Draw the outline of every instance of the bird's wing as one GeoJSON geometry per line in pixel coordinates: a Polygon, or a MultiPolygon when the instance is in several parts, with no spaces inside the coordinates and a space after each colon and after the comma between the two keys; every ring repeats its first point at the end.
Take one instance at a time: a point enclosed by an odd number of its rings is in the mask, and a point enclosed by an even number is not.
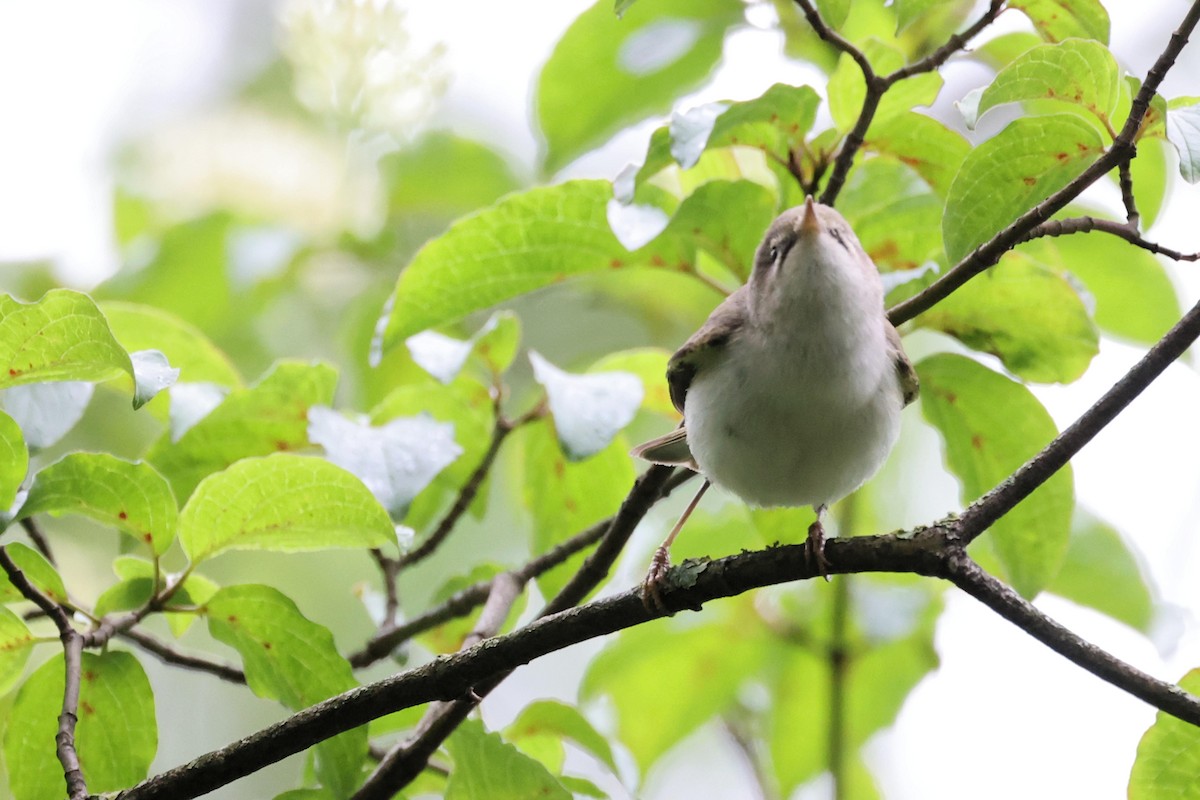
{"type": "Polygon", "coordinates": [[[898,331],[890,322],[885,321],[885,331],[889,348],[895,367],[905,406],[917,399],[919,391],[919,380],[911,362],[904,351],[898,331]]]}
{"type": "Polygon", "coordinates": [[[648,461],[652,463],[670,466],[685,466],[695,471],[699,471],[688,444],[686,429],[681,425],[674,430],[667,434],[640,445],[631,450],[631,455],[648,461]]]}
{"type": "Polygon", "coordinates": [[[736,336],[746,324],[748,317],[748,286],[742,286],[723,301],[710,315],[706,323],[676,351],[669,361],[667,372],[667,379],[672,402],[678,411],[683,412],[688,389],[697,371],[703,363],[719,356],[732,337],[736,336]]]}

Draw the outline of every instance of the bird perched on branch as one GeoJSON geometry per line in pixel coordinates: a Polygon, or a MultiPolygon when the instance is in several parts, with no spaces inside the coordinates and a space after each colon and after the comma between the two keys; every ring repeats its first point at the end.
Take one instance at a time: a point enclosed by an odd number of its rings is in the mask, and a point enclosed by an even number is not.
{"type": "Polygon", "coordinates": [[[672,401],[684,418],[679,428],[632,450],[634,455],[654,463],[689,467],[703,475],[705,481],[653,558],[642,592],[647,604],[662,607],[661,589],[670,564],[669,547],[710,484],[715,483],[755,506],[813,506],[818,517],[808,531],[806,555],[824,576],[827,569],[822,521],[826,507],[856,490],[880,468],[898,438],[901,410],[918,396],[918,378],[883,307],[883,290],[878,271],[844,218],[836,210],[807,198],[804,205],[785,211],[771,224],[757,250],[750,281],[729,296],[670,359],[667,376],[672,401]]]}

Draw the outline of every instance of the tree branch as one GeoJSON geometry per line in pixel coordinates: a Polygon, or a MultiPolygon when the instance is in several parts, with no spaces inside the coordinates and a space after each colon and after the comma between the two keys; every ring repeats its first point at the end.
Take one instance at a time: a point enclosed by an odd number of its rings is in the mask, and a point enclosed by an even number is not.
{"type": "Polygon", "coordinates": [[[143,649],[156,656],[165,663],[201,672],[206,672],[229,682],[246,685],[246,678],[244,672],[234,666],[209,660],[205,658],[180,652],[170,645],[143,631],[133,628],[119,632],[119,636],[136,644],[143,649]]]}
{"type": "Polygon", "coordinates": [[[1134,140],[1154,94],[1186,43],[1200,18],[1200,0],[1195,0],[1147,76],[1132,104],[1130,114],[1111,147],[1078,176],[1061,189],[1028,211],[985,243],[979,246],[925,289],[890,309],[888,313],[889,320],[896,325],[913,318],[947,297],[970,279],[997,263],[1002,255],[1022,240],[1038,225],[1048,220],[1095,181],[1131,158],[1135,152],[1134,140]]]}
{"type": "Polygon", "coordinates": [[[0,565],[13,585],[22,595],[40,608],[54,622],[63,646],[65,671],[63,700],[55,738],[57,756],[63,768],[68,796],[72,800],[84,800],[88,793],[74,741],[82,671],[81,663],[84,640],[82,635],[73,627],[65,610],[37,589],[11,558],[6,547],[0,546],[0,565]]]}
{"type": "Polygon", "coordinates": [[[1053,237],[1097,231],[1118,237],[1140,248],[1155,254],[1162,255],[1177,261],[1200,261],[1200,252],[1189,254],[1167,248],[1143,238],[1136,228],[1124,223],[1087,216],[1081,216],[1059,220],[1049,220],[1036,226],[1023,238],[1022,242],[1044,237],[1053,237]]]}
{"type": "Polygon", "coordinates": [[[1130,229],[1135,231],[1139,228],[1140,216],[1136,204],[1131,169],[1132,158],[1119,165],[1119,184],[1126,215],[1127,224],[1130,229]]]}
{"type": "Polygon", "coordinates": [[[19,521],[22,527],[35,547],[46,559],[52,566],[58,566],[48,541],[40,527],[32,517],[24,517],[19,521]]]}

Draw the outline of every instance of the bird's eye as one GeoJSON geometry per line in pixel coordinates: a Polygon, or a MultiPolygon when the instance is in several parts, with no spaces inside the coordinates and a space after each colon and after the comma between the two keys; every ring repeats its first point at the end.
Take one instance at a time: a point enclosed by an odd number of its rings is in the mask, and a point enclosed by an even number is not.
{"type": "Polygon", "coordinates": [[[777,260],[779,251],[777,246],[772,245],[769,250],[769,255],[772,262],[774,262],[777,260]]]}
{"type": "Polygon", "coordinates": [[[841,230],[835,227],[829,228],[829,232],[836,241],[846,249],[849,251],[849,247],[841,230]]]}

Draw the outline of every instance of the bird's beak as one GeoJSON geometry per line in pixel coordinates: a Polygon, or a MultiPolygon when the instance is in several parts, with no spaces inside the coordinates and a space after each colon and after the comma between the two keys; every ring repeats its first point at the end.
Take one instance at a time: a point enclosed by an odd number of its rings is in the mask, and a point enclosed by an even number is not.
{"type": "Polygon", "coordinates": [[[810,195],[805,199],[804,214],[800,226],[800,232],[803,234],[807,233],[809,234],[819,232],[820,226],[812,196],[810,195]]]}

